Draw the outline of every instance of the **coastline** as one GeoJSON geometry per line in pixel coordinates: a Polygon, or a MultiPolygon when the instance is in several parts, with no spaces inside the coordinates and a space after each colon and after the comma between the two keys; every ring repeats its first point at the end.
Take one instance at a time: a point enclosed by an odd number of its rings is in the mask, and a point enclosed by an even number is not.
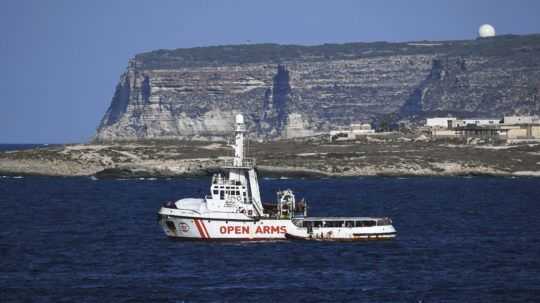
{"type": "MultiPolygon", "coordinates": [[[[266,143],[252,143],[250,154],[257,159],[257,168],[263,177],[296,177],[309,178],[332,177],[379,176],[409,177],[413,176],[517,176],[540,177],[540,144],[500,145],[486,145],[448,144],[448,142],[383,142],[377,143],[353,142],[329,144],[325,142],[281,141],[266,143]]],[[[225,160],[230,151],[225,143],[198,141],[179,141],[177,142],[141,142],[98,144],[79,144],[0,152],[0,175],[41,176],[93,176],[101,178],[194,177],[212,175],[225,160]]]]}

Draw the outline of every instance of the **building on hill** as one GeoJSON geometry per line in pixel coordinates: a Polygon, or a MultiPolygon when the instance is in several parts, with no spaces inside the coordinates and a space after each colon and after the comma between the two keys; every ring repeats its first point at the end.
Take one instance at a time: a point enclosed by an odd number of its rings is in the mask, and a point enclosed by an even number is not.
{"type": "Polygon", "coordinates": [[[489,126],[496,125],[500,124],[500,119],[496,118],[477,118],[459,119],[455,117],[436,117],[432,118],[426,118],[426,126],[431,128],[446,129],[452,129],[457,127],[474,126],[489,126]]]}
{"type": "Polygon", "coordinates": [[[506,116],[501,120],[494,118],[474,118],[460,119],[452,117],[444,117],[428,118],[426,121],[426,126],[429,127],[432,137],[452,137],[494,139],[504,139],[516,142],[522,140],[528,141],[533,140],[540,140],[540,116],[506,116]]]}
{"type": "Polygon", "coordinates": [[[500,125],[496,124],[490,125],[485,125],[467,124],[463,126],[459,126],[455,128],[456,136],[464,138],[471,138],[492,139],[500,139],[502,134],[500,125]]]}
{"type": "Polygon", "coordinates": [[[506,137],[508,141],[518,141],[523,140],[527,141],[534,140],[540,140],[540,116],[505,116],[503,120],[502,129],[505,133],[506,137]]]}
{"type": "Polygon", "coordinates": [[[351,124],[350,128],[353,135],[362,135],[374,133],[375,131],[371,126],[369,123],[364,123],[362,124],[351,124]]]}
{"type": "Polygon", "coordinates": [[[426,126],[432,128],[444,128],[449,129],[453,128],[456,124],[457,120],[457,118],[453,117],[436,117],[432,118],[427,118],[426,121],[426,126]]]}
{"type": "Polygon", "coordinates": [[[375,133],[375,131],[369,123],[363,123],[361,124],[352,124],[348,127],[340,128],[342,129],[334,130],[330,131],[330,135],[333,140],[355,140],[359,136],[363,136],[375,133]]]}
{"type": "Polygon", "coordinates": [[[429,127],[432,136],[437,137],[475,137],[490,138],[497,137],[499,133],[499,127],[500,121],[499,119],[485,118],[463,119],[459,119],[455,117],[437,117],[426,119],[426,126],[429,127]]]}
{"type": "Polygon", "coordinates": [[[470,119],[460,119],[456,121],[456,127],[477,126],[492,126],[500,124],[500,119],[492,118],[472,118],[470,119]]]}
{"type": "Polygon", "coordinates": [[[503,124],[508,125],[533,124],[540,124],[540,117],[538,116],[504,116],[503,120],[503,124]]]}

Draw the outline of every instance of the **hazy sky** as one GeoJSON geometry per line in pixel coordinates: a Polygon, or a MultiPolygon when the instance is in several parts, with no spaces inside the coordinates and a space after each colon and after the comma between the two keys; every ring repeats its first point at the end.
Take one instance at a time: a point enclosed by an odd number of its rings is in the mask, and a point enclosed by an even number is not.
{"type": "Polygon", "coordinates": [[[163,48],[177,48],[221,44],[259,43],[266,42],[304,44],[315,44],[331,42],[438,40],[476,38],[478,26],[486,22],[494,25],[498,34],[523,34],[540,32],[540,1],[453,0],[443,1],[329,1],[275,1],[224,1],[140,1],[128,0],[92,1],[0,0],[0,143],[54,143],[87,141],[93,134],[100,120],[109,105],[116,84],[130,57],[140,52],[163,48]]]}

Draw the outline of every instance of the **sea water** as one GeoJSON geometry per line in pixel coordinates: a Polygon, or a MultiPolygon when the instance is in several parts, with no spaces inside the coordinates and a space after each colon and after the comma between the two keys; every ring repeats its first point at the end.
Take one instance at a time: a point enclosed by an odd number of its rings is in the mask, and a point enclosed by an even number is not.
{"type": "Polygon", "coordinates": [[[345,243],[280,241],[251,243],[185,242],[167,239],[156,221],[156,213],[162,203],[184,197],[202,197],[208,192],[208,179],[103,180],[82,177],[77,178],[26,177],[17,179],[7,176],[0,180],[0,302],[40,301],[49,302],[239,302],[507,302],[531,302],[540,300],[540,178],[440,177],[395,178],[379,177],[328,179],[270,179],[261,181],[264,201],[275,201],[276,190],[290,188],[307,200],[310,214],[316,216],[390,216],[398,233],[396,239],[390,241],[345,243]]]}

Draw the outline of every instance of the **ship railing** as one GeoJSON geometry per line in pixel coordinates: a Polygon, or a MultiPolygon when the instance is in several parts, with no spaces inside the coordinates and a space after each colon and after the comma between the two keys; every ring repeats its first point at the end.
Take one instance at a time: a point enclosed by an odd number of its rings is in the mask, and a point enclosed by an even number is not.
{"type": "Polygon", "coordinates": [[[244,124],[237,124],[236,127],[235,131],[239,131],[244,132],[246,131],[246,128],[244,124]]]}
{"type": "Polygon", "coordinates": [[[223,159],[223,166],[227,168],[244,168],[249,169],[255,167],[257,161],[253,158],[245,158],[239,163],[235,163],[235,159],[233,158],[226,158],[228,159],[223,159]]]}

